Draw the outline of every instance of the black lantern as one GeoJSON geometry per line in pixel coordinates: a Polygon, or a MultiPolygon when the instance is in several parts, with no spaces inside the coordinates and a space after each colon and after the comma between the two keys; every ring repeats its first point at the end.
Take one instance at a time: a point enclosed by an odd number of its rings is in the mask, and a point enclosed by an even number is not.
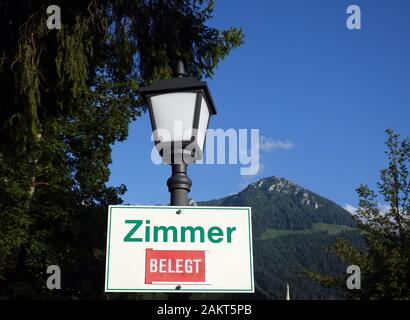
{"type": "Polygon", "coordinates": [[[206,82],[200,81],[193,77],[186,77],[183,62],[178,62],[176,73],[177,77],[169,80],[159,80],[150,86],[140,88],[139,92],[146,100],[149,110],[152,128],[156,147],[162,157],[164,162],[172,165],[172,176],[167,182],[171,196],[171,205],[188,205],[188,195],[192,183],[186,173],[188,164],[202,158],[206,134],[210,117],[216,114],[216,110],[206,82]]]}

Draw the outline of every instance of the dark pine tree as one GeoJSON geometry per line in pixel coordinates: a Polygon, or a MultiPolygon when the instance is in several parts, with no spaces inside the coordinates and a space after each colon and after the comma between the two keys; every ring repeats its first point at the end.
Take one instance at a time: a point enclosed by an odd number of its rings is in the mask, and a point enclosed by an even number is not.
{"type": "Polygon", "coordinates": [[[138,87],[159,79],[171,77],[174,64],[179,59],[184,61],[190,74],[199,78],[210,76],[220,60],[243,41],[242,30],[236,29],[220,30],[207,26],[214,7],[214,1],[188,0],[144,0],[24,1],[10,1],[0,0],[0,86],[1,90],[0,113],[0,298],[49,298],[103,298],[106,222],[107,205],[121,203],[121,196],[126,190],[125,186],[107,187],[112,144],[127,138],[129,123],[137,118],[146,110],[137,93],[138,87]],[[46,267],[54,264],[59,265],[62,272],[62,289],[57,292],[46,289],[46,267]],[[61,6],[62,30],[49,30],[46,25],[47,17],[46,8],[52,4],[61,6]]]}

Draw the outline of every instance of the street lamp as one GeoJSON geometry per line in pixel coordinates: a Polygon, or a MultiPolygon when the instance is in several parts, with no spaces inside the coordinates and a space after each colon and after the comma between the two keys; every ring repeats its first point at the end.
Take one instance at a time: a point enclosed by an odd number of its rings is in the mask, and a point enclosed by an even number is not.
{"type": "Polygon", "coordinates": [[[191,179],[187,175],[187,165],[202,158],[206,133],[211,115],[216,115],[216,110],[206,82],[200,81],[193,77],[186,76],[183,63],[179,61],[177,65],[176,78],[158,81],[147,87],[143,87],[139,89],[140,94],[144,97],[148,105],[153,133],[156,147],[165,162],[172,165],[172,176],[168,179],[167,183],[171,197],[171,205],[176,206],[188,205],[188,196],[192,183],[191,179]]]}

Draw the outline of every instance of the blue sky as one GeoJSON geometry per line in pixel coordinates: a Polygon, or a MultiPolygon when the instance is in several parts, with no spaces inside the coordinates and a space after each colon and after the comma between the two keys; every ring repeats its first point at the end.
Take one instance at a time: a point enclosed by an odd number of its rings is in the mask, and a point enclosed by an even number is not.
{"type": "MultiPolygon", "coordinates": [[[[356,187],[363,182],[375,187],[380,170],[386,163],[384,152],[385,128],[392,128],[403,136],[410,136],[410,1],[404,0],[353,1],[333,0],[257,0],[251,1],[217,0],[213,19],[209,24],[218,28],[242,27],[245,34],[245,44],[231,53],[219,66],[213,79],[207,79],[219,114],[211,119],[210,128],[258,129],[267,140],[288,142],[291,148],[272,148],[261,153],[262,170],[258,175],[245,178],[239,174],[241,165],[190,165],[189,175],[193,181],[190,197],[200,200],[215,199],[240,191],[244,185],[264,177],[275,175],[287,178],[341,205],[349,204],[357,205],[356,187]],[[360,5],[362,15],[362,30],[348,30],[346,26],[346,8],[352,4],[360,5]]],[[[124,198],[127,204],[168,204],[169,198],[166,181],[170,175],[170,166],[153,164],[150,157],[152,146],[149,118],[147,114],[131,124],[129,140],[113,146],[110,185],[126,184],[128,191],[124,198]]]]}

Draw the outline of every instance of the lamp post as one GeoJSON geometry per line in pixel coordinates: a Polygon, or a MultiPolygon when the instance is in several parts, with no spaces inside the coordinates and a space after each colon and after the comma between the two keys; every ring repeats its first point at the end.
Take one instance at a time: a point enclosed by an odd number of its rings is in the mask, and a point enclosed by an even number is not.
{"type": "Polygon", "coordinates": [[[168,188],[171,195],[171,206],[188,206],[188,194],[192,185],[192,181],[187,174],[187,166],[197,160],[202,158],[206,134],[210,117],[216,114],[216,109],[206,82],[200,81],[193,77],[186,76],[183,64],[180,60],[177,64],[176,77],[172,79],[160,80],[147,87],[143,87],[139,89],[140,94],[144,97],[148,105],[152,128],[156,147],[165,162],[172,166],[172,175],[167,182],[168,188]]]}

